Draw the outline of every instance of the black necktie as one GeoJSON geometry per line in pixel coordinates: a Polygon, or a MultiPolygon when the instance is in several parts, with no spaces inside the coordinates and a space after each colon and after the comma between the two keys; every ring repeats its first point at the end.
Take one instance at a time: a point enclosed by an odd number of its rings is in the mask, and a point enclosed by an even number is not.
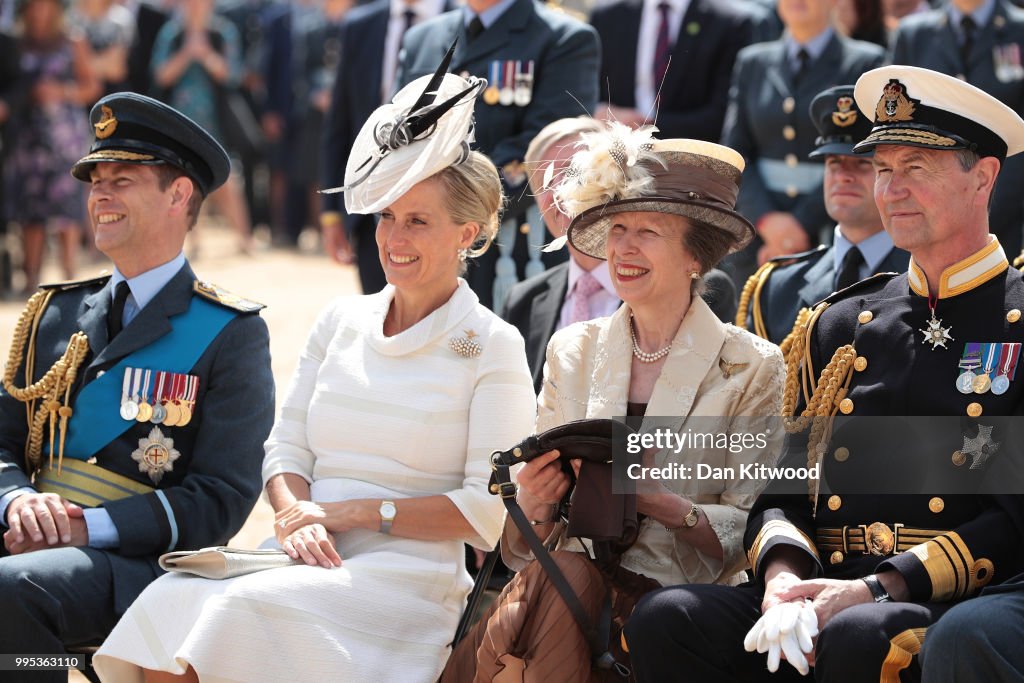
{"type": "Polygon", "coordinates": [[[794,84],[798,84],[807,71],[810,60],[810,56],[806,49],[800,48],[797,54],[797,67],[793,78],[794,84]]]}
{"type": "Polygon", "coordinates": [[[475,16],[466,28],[468,39],[471,41],[481,34],[485,29],[482,21],[479,16],[475,16]]]}
{"type": "Polygon", "coordinates": [[[852,285],[860,280],[860,268],[865,262],[861,252],[855,245],[847,251],[842,261],[836,284],[836,291],[852,285]]]}
{"type": "Polygon", "coordinates": [[[401,36],[403,36],[408,30],[415,22],[416,17],[416,13],[411,9],[406,9],[403,14],[404,23],[403,24],[401,36]]]}
{"type": "Polygon", "coordinates": [[[108,325],[108,341],[113,339],[122,329],[122,322],[126,301],[130,293],[130,289],[126,281],[120,281],[115,289],[115,293],[111,307],[108,316],[107,327],[108,325]]]}
{"type": "Polygon", "coordinates": [[[977,28],[977,24],[970,15],[964,15],[961,20],[960,24],[963,36],[963,41],[961,45],[961,51],[962,61],[966,69],[968,58],[972,49],[977,28]]]}

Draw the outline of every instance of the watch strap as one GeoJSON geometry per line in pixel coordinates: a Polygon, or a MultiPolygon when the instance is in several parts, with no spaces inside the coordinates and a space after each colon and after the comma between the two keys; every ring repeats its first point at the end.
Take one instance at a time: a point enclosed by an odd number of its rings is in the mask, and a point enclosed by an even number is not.
{"type": "Polygon", "coordinates": [[[891,602],[892,598],[881,584],[876,575],[872,574],[860,579],[867,585],[872,595],[874,601],[877,603],[891,602]]]}

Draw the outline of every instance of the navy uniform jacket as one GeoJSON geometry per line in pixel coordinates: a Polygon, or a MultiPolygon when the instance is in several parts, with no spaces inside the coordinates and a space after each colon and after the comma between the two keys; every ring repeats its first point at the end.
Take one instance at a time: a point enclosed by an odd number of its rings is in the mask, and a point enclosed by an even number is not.
{"type": "MultiPolygon", "coordinates": [[[[556,330],[560,319],[562,306],[568,293],[569,264],[566,262],[553,267],[533,277],[516,284],[510,291],[501,312],[501,317],[518,329],[524,339],[528,363],[534,382],[536,394],[540,392],[548,342],[556,330]]],[[[735,318],[737,301],[735,288],[730,277],[720,270],[713,269],[704,276],[705,290],[702,297],[721,322],[729,323],[735,318]]]]}
{"type": "MultiPolygon", "coordinates": [[[[818,495],[815,517],[805,483],[801,481],[802,493],[763,493],[750,511],[745,541],[755,574],[762,576],[764,554],[779,544],[797,548],[812,559],[820,576],[851,579],[887,569],[897,569],[908,583],[911,602],[948,602],[971,596],[988,583],[997,583],[1018,574],[1024,565],[1020,526],[1022,502],[1010,483],[985,495],[946,495],[951,489],[934,489],[933,482],[962,484],[966,491],[981,478],[1013,471],[1019,483],[1021,462],[1005,430],[996,440],[1006,444],[983,468],[972,470],[972,458],[958,459],[966,446],[964,440],[989,418],[1024,414],[1024,375],[1018,370],[1006,393],[961,394],[955,385],[960,357],[967,342],[1024,342],[1024,276],[1017,270],[999,266],[1002,252],[988,255],[994,276],[979,275],[964,285],[962,293],[941,292],[935,312],[955,340],[933,350],[919,331],[930,318],[928,297],[912,291],[907,280],[918,272],[912,263],[909,274],[869,278],[830,297],[805,346],[818,376],[838,348],[852,343],[862,369],[855,365],[835,432],[822,457],[826,481],[852,482],[851,495],[835,490],[818,495]],[[867,553],[855,535],[846,550],[824,541],[828,528],[835,539],[844,526],[853,529],[874,523],[943,532],[934,539],[916,544],[907,532],[897,554],[867,553]],[[921,424],[900,416],[949,416],[929,423],[934,430],[909,436],[891,430],[874,442],[871,433],[880,424],[906,424],[909,429],[921,424]],[[860,416],[874,416],[869,421],[856,422],[860,416]],[[876,490],[890,495],[864,494],[876,490]]],[[[788,440],[784,459],[806,466],[806,432],[788,440]]]]}
{"type": "MultiPolygon", "coordinates": [[[[1024,11],[1003,0],[996,0],[995,7],[988,23],[977,32],[966,65],[961,59],[959,38],[949,22],[948,10],[941,9],[906,17],[901,23],[893,39],[893,63],[917,66],[960,77],[998,99],[1018,113],[1024,114],[1024,11]],[[996,54],[1016,55],[1015,68],[997,68],[996,54]]],[[[1024,196],[1019,189],[1024,183],[1024,158],[1012,157],[1005,160],[993,196],[990,214],[992,230],[1011,257],[1020,252],[1022,245],[1022,226],[1024,222],[1024,196]]]]}
{"type": "Polygon", "coordinates": [[[795,87],[783,40],[751,45],[740,51],[733,72],[722,143],[740,152],[747,162],[737,203],[737,210],[753,222],[770,211],[791,212],[809,234],[813,245],[818,243],[818,231],[830,221],[824,207],[821,164],[806,161],[818,134],[808,114],[810,103],[817,94],[832,86],[854,83],[861,74],[882,64],[884,53],[879,46],[845,38],[836,34],[795,87]]]}
{"type": "MultiPolygon", "coordinates": [[[[470,43],[466,34],[462,9],[453,10],[411,28],[404,37],[395,88],[401,88],[417,78],[434,73],[448,48],[457,37],[458,42],[449,71],[490,79],[491,62],[509,60],[522,62],[535,61],[532,96],[527,106],[488,104],[479,96],[475,108],[475,148],[489,156],[500,170],[523,161],[529,143],[543,127],[558,119],[593,113],[598,103],[598,77],[600,46],[596,32],[590,26],[532,0],[517,0],[496,21],[470,43]]],[[[493,284],[498,250],[493,248],[470,264],[467,278],[483,305],[490,308],[493,300],[493,284]]],[[[520,180],[514,173],[503,177],[509,203],[504,213],[505,218],[519,217],[532,202],[524,174],[520,180]]],[[[516,254],[519,269],[525,264],[524,254],[516,254]]],[[[532,228],[544,230],[542,224],[532,228]]]]}
{"type": "MultiPolygon", "coordinates": [[[[354,7],[343,20],[340,36],[341,50],[323,134],[323,151],[321,155],[320,181],[321,189],[344,186],[344,176],[350,150],[363,124],[382,102],[381,88],[385,41],[390,10],[390,0],[379,0],[366,5],[354,7]]],[[[344,204],[344,193],[321,195],[323,212],[339,212],[344,218],[346,231],[363,247],[359,249],[359,271],[364,293],[371,293],[380,290],[386,283],[374,241],[375,221],[372,215],[347,215],[344,204]]]]}
{"type": "MultiPolygon", "coordinates": [[[[659,129],[661,138],[692,138],[716,142],[720,139],[729,93],[722,85],[728,81],[737,52],[752,41],[752,21],[748,12],[722,0],[692,0],[684,14],[665,79],[660,91],[660,105],[657,111],[644,112],[659,129]]],[[[642,0],[621,0],[594,10],[590,20],[600,37],[602,48],[600,83],[602,100],[618,106],[636,108],[635,93],[637,50],[643,4],[642,0]]]]}
{"type": "MultiPolygon", "coordinates": [[[[181,455],[157,485],[169,504],[169,512],[155,493],[136,495],[105,504],[119,535],[120,546],[108,553],[115,580],[115,607],[120,614],[160,572],[156,560],[163,552],[225,544],[241,527],[260,494],[263,445],[273,422],[274,396],[266,323],[257,315],[241,313],[225,326],[188,373],[200,377],[193,418],[185,427],[160,427],[181,455]]],[[[107,319],[112,297],[107,277],[64,289],[59,285],[44,314],[37,335],[35,380],[62,355],[72,334],[80,330],[88,335],[90,350],[79,371],[72,395],[128,354],[157,341],[171,330],[172,316],[185,312],[193,295],[194,274],[187,264],[137,315],[109,345],[107,341],[107,319]]],[[[24,451],[27,435],[25,405],[0,389],[0,495],[31,484],[24,470],[24,451]]],[[[95,455],[97,465],[150,486],[154,484],[130,456],[155,426],[150,423],[136,423],[95,455]]],[[[25,387],[23,364],[13,384],[25,387]]],[[[115,412],[121,407],[117,404],[108,407],[115,412]]]]}
{"type": "MultiPolygon", "coordinates": [[[[821,247],[804,253],[772,259],[776,266],[764,274],[759,300],[761,320],[768,334],[767,339],[778,345],[791,331],[798,313],[802,308],[810,308],[833,293],[836,274],[832,247],[821,247]]],[[[877,272],[902,272],[906,270],[909,258],[908,252],[894,247],[880,263],[877,272]]],[[[755,302],[751,299],[745,321],[746,329],[754,331],[755,302]]],[[[752,286],[749,280],[747,287],[752,286]]]]}

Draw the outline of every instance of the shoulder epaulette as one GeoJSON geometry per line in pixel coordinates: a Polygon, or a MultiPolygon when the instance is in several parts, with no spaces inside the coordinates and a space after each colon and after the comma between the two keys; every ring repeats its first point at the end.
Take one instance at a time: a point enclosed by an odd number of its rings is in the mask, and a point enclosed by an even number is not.
{"type": "Polygon", "coordinates": [[[830,248],[826,245],[822,244],[814,248],[806,251],[792,254],[786,254],[771,258],[768,262],[773,262],[779,265],[786,265],[798,262],[820,254],[830,248]]]}
{"type": "Polygon", "coordinates": [[[111,274],[107,273],[96,277],[86,279],[63,282],[41,284],[39,287],[42,290],[64,291],[92,285],[104,285],[110,279],[111,274]]]}
{"type": "Polygon", "coordinates": [[[264,304],[242,298],[214,284],[197,280],[194,284],[194,292],[199,295],[209,300],[231,309],[246,313],[250,313],[257,312],[265,308],[264,304]]]}
{"type": "Polygon", "coordinates": [[[1018,269],[1024,272],[1024,250],[1022,250],[1022,253],[1016,257],[1014,259],[1012,263],[1013,267],[1018,269]]]}
{"type": "Polygon", "coordinates": [[[847,287],[834,292],[825,298],[815,304],[815,309],[823,303],[832,304],[849,296],[886,283],[894,277],[900,275],[900,273],[894,272],[882,272],[870,276],[847,287]]]}

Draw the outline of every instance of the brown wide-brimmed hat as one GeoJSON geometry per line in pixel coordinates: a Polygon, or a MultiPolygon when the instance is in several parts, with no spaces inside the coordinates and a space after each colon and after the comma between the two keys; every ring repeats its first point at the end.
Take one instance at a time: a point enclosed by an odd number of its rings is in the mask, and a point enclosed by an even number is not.
{"type": "Polygon", "coordinates": [[[752,223],[734,210],[744,164],[742,156],[733,149],[713,143],[688,139],[656,140],[652,126],[633,131],[622,124],[611,123],[608,131],[586,135],[562,181],[555,189],[555,198],[562,210],[573,219],[568,229],[568,241],[580,252],[599,259],[605,259],[605,247],[612,217],[622,212],[655,212],[679,215],[719,229],[732,238],[731,252],[737,251],[750,242],[755,233],[752,223]]]}

